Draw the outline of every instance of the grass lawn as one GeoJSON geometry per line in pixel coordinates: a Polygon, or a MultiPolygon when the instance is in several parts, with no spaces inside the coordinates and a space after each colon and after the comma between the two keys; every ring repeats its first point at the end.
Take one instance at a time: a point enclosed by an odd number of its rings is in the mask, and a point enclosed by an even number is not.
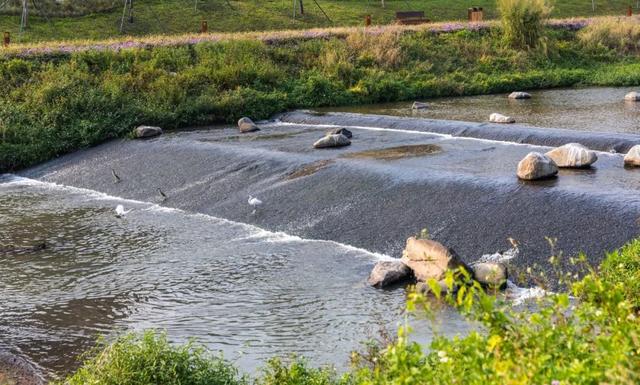
{"type": "MultiPolygon", "coordinates": [[[[203,19],[208,20],[209,31],[231,32],[265,30],[298,29],[318,27],[362,25],[365,15],[372,15],[373,24],[387,24],[393,22],[397,10],[423,10],[428,18],[434,21],[462,20],[467,17],[467,7],[480,6],[485,9],[486,18],[496,17],[495,0],[386,0],[384,9],[379,0],[317,0],[332,21],[327,20],[313,0],[304,0],[305,14],[292,19],[292,0],[200,0],[198,10],[194,9],[195,0],[142,0],[134,2],[134,24],[125,24],[125,35],[169,34],[197,32],[203,19]]],[[[23,35],[19,35],[20,15],[0,15],[0,30],[12,32],[14,41],[29,42],[48,40],[101,39],[120,36],[119,28],[122,11],[119,6],[112,11],[79,17],[52,18],[48,21],[43,18],[32,17],[30,26],[23,35]]],[[[557,0],[551,17],[569,17],[603,15],[623,15],[629,5],[638,5],[630,0],[595,0],[595,13],[589,0],[557,0]]]]}

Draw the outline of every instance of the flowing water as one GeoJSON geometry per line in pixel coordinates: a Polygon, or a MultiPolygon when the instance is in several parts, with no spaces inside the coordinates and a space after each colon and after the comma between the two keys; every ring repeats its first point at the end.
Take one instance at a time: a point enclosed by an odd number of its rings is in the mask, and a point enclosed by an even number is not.
{"type": "MultiPolygon", "coordinates": [[[[348,363],[349,352],[358,348],[365,339],[378,337],[381,328],[394,333],[397,325],[403,321],[405,294],[403,289],[380,291],[367,287],[365,280],[373,263],[388,257],[333,242],[308,240],[214,217],[165,208],[149,203],[124,200],[85,190],[5,176],[0,185],[0,304],[0,350],[8,349],[28,357],[51,374],[61,374],[76,366],[76,356],[93,345],[98,335],[109,335],[119,331],[152,328],[166,329],[173,341],[182,342],[192,337],[233,360],[245,371],[253,372],[270,357],[295,353],[306,356],[316,365],[331,364],[343,369],[348,363]],[[120,219],[114,216],[117,203],[133,210],[120,219]],[[33,247],[46,241],[46,248],[33,247]]],[[[446,332],[463,333],[468,327],[455,313],[444,311],[441,318],[447,322],[446,332]]],[[[426,341],[430,335],[428,323],[414,321],[419,326],[416,338],[426,341]]]]}
{"type": "Polygon", "coordinates": [[[519,124],[542,127],[554,127],[588,131],[640,133],[640,103],[623,101],[625,94],[638,89],[625,87],[605,87],[601,88],[535,90],[529,92],[533,97],[528,100],[509,100],[506,94],[440,98],[424,100],[429,107],[422,110],[412,110],[410,102],[331,108],[330,111],[354,112],[361,113],[476,122],[487,122],[490,114],[495,112],[514,117],[519,124]]]}

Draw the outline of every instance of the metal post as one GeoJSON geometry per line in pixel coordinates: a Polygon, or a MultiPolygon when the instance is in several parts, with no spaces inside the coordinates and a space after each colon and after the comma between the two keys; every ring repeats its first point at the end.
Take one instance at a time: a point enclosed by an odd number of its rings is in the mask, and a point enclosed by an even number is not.
{"type": "Polygon", "coordinates": [[[10,44],[10,32],[6,31],[4,33],[3,45],[4,47],[8,47],[10,44]]]}

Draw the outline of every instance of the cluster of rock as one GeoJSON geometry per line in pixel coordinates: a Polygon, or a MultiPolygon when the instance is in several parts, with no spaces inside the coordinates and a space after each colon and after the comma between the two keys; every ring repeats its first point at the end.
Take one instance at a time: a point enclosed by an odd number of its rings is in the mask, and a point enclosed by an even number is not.
{"type": "Polygon", "coordinates": [[[517,164],[517,175],[520,179],[527,180],[535,180],[549,178],[555,176],[558,172],[558,168],[587,168],[598,160],[597,154],[579,143],[569,143],[549,151],[544,154],[537,152],[531,152],[517,164]]]}
{"type": "Polygon", "coordinates": [[[499,262],[479,262],[469,266],[451,249],[433,240],[409,237],[401,259],[392,261],[381,261],[375,265],[368,279],[370,285],[379,288],[384,288],[413,278],[417,281],[416,289],[423,292],[429,290],[428,281],[435,280],[444,292],[448,289],[444,281],[447,272],[462,269],[472,273],[473,278],[484,286],[494,288],[501,288],[505,286],[508,275],[507,267],[499,262]]]}
{"type": "Polygon", "coordinates": [[[328,132],[327,132],[325,136],[315,142],[313,145],[314,148],[330,148],[347,146],[351,144],[352,132],[344,128],[336,128],[328,132]]]}

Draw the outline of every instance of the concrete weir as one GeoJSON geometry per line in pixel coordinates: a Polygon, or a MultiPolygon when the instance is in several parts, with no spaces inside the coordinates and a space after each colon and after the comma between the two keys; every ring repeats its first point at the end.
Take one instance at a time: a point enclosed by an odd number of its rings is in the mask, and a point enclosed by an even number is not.
{"type": "Polygon", "coordinates": [[[515,175],[517,162],[530,151],[545,151],[549,148],[511,143],[507,141],[547,145],[578,141],[593,148],[623,150],[640,139],[632,135],[585,134],[519,127],[502,129],[502,137],[494,126],[455,122],[443,122],[350,114],[314,114],[296,112],[282,115],[281,120],[261,125],[261,132],[240,135],[236,128],[201,129],[176,132],[145,141],[115,140],[94,148],[65,156],[22,173],[25,177],[95,190],[121,197],[142,200],[246,223],[307,238],[331,240],[398,257],[408,237],[426,228],[433,238],[453,248],[469,263],[484,254],[508,248],[507,238],[512,237],[521,244],[521,254],[513,263],[520,267],[546,263],[552,250],[546,237],[557,238],[554,252],[562,251],[565,256],[585,251],[595,264],[604,256],[603,252],[616,248],[638,235],[640,212],[640,171],[624,168],[621,154],[599,153],[600,160],[590,169],[560,170],[558,178],[539,182],[521,182],[515,175]],[[327,125],[340,125],[353,131],[352,145],[339,149],[313,149],[311,144],[327,131],[327,125]],[[247,202],[249,194],[265,202],[256,212],[247,202]],[[441,133],[468,136],[483,130],[483,140],[445,136],[441,133]],[[115,184],[110,169],[115,169],[122,180],[115,184]],[[160,188],[169,197],[163,202],[156,189],[160,188]]]}

